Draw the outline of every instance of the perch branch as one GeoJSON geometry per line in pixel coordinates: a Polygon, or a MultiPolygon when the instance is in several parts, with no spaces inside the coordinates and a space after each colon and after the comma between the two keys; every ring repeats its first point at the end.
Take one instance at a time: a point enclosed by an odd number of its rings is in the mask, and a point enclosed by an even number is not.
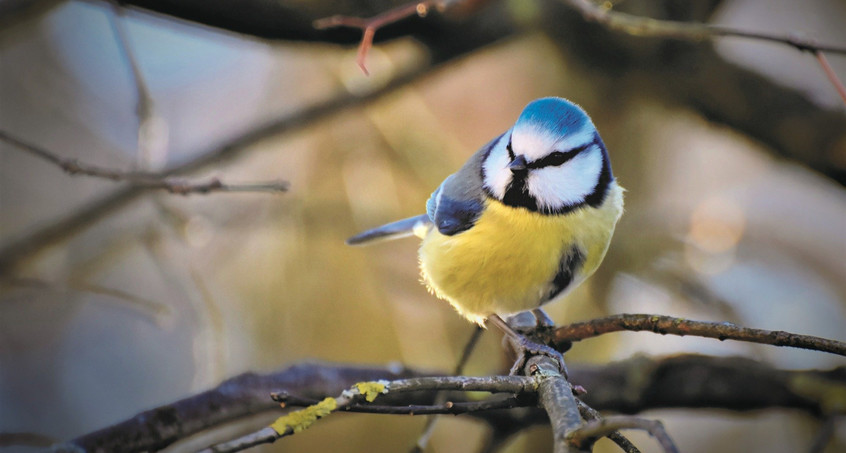
{"type": "MultiPolygon", "coordinates": [[[[579,398],[594,408],[626,413],[634,413],[650,409],[679,407],[748,410],[776,407],[798,409],[812,413],[824,413],[825,396],[798,391],[796,382],[804,380],[814,383],[824,382],[841,387],[846,386],[846,367],[827,371],[784,371],[758,361],[734,357],[710,357],[695,355],[683,355],[667,358],[635,358],[604,365],[569,364],[570,382],[590,384],[590,392],[579,398]]],[[[248,373],[231,378],[213,389],[138,414],[124,421],[69,441],[69,448],[81,448],[87,451],[143,451],[158,450],[199,432],[252,415],[277,409],[278,405],[267,396],[282,391],[303,398],[318,400],[328,395],[335,395],[357,382],[384,379],[393,380],[415,376],[425,376],[433,373],[388,367],[367,368],[345,365],[307,363],[266,374],[248,373]]],[[[514,433],[533,424],[549,423],[540,410],[525,409],[529,412],[514,410],[503,412],[477,412],[469,415],[489,423],[496,430],[514,433]]],[[[434,393],[400,395],[400,399],[391,401],[392,395],[383,396],[394,404],[432,404],[434,393]]],[[[453,402],[466,401],[460,393],[450,397],[453,402]]]]}
{"type": "Polygon", "coordinates": [[[566,377],[562,374],[557,361],[547,356],[539,355],[528,359],[525,366],[526,373],[540,377],[538,396],[539,404],[548,414],[552,428],[553,436],[553,447],[555,453],[564,453],[589,452],[589,449],[584,449],[569,440],[569,433],[579,429],[582,423],[577,401],[572,391],[571,386],[566,377]]]}
{"type": "Polygon", "coordinates": [[[784,346],[821,351],[839,355],[846,356],[846,342],[782,331],[773,331],[743,327],[727,322],[715,322],[697,321],[661,315],[635,314],[620,314],[559,327],[551,334],[554,342],[578,341],[611,332],[628,331],[648,331],[664,335],[669,334],[683,336],[688,335],[712,338],[722,341],[727,339],[779,346],[784,346]]]}

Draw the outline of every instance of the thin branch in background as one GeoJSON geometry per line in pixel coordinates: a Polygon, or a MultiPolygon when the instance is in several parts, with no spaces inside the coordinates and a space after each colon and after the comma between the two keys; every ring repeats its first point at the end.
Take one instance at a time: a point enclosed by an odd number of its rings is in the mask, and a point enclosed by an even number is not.
{"type": "Polygon", "coordinates": [[[812,52],[821,51],[846,55],[846,46],[823,44],[811,39],[805,39],[795,35],[785,35],[761,32],[756,32],[724,26],[699,23],[655,19],[637,16],[604,8],[588,0],[560,0],[579,12],[586,20],[599,23],[610,29],[624,32],[630,35],[701,41],[717,37],[736,37],[782,43],[793,47],[799,50],[812,52]]]}
{"type": "Polygon", "coordinates": [[[835,426],[836,416],[830,415],[823,419],[821,424],[814,438],[808,451],[810,453],[823,453],[825,450],[827,445],[830,443],[835,432],[835,426]]]}
{"type": "MultiPolygon", "coordinates": [[[[481,326],[476,326],[472,335],[466,344],[458,361],[453,371],[452,375],[462,375],[469,358],[484,330],[481,326]]],[[[412,453],[422,453],[426,448],[430,439],[433,434],[438,418],[435,414],[427,418],[426,423],[414,446],[410,451],[412,453]]],[[[436,397],[435,404],[442,404],[446,403],[446,393],[440,392],[436,397]]]]}
{"type": "Polygon", "coordinates": [[[580,445],[590,444],[597,439],[608,435],[616,431],[623,429],[632,429],[645,430],[658,441],[665,453],[678,453],[678,449],[664,428],[660,421],[631,416],[615,416],[602,419],[594,420],[588,422],[580,428],[568,433],[568,439],[575,444],[580,445]]]}
{"type": "Polygon", "coordinates": [[[243,184],[231,184],[225,183],[215,176],[204,181],[194,182],[182,179],[168,177],[158,173],[147,172],[127,171],[97,166],[81,162],[76,159],[63,158],[47,150],[22,141],[1,130],[0,139],[11,143],[18,149],[22,150],[54,164],[70,175],[83,175],[116,181],[122,181],[148,189],[160,189],[175,194],[183,195],[196,194],[207,194],[213,192],[287,192],[289,185],[286,181],[277,181],[243,184]]]}
{"type": "Polygon", "coordinates": [[[110,22],[116,41],[129,69],[129,74],[136,91],[136,114],[138,118],[137,137],[137,162],[140,168],[149,169],[158,156],[166,156],[167,146],[167,125],[162,118],[155,115],[154,103],[145,79],[130,44],[129,35],[124,22],[126,15],[126,9],[116,0],[110,2],[113,13],[110,17],[110,22]]]}
{"type": "Polygon", "coordinates": [[[648,331],[664,335],[669,334],[683,336],[688,335],[718,339],[722,341],[727,339],[779,346],[785,346],[813,350],[846,356],[846,342],[807,335],[795,334],[790,332],[748,328],[725,322],[720,323],[716,322],[697,321],[661,315],[637,314],[620,314],[559,327],[551,334],[554,342],[578,341],[611,332],[628,331],[648,331]]]}
{"type": "MultiPolygon", "coordinates": [[[[605,435],[621,448],[625,453],[640,453],[640,450],[627,438],[618,431],[613,431],[605,435]]],[[[583,418],[587,421],[603,420],[603,418],[600,413],[582,401],[577,399],[580,413],[583,418]]]]}
{"type": "Polygon", "coordinates": [[[828,61],[823,52],[815,49],[814,53],[820,65],[828,78],[844,102],[846,104],[846,88],[837,76],[835,72],[828,62],[828,61]]]}
{"type": "Polygon", "coordinates": [[[35,289],[45,291],[68,292],[72,291],[99,295],[125,302],[126,305],[150,318],[155,322],[160,322],[173,314],[173,309],[168,305],[121,290],[83,282],[69,282],[64,285],[33,278],[7,278],[0,280],[0,284],[12,287],[35,289]]]}
{"type": "MultiPolygon", "coordinates": [[[[213,163],[219,165],[233,158],[264,139],[303,128],[352,106],[364,105],[422,78],[431,73],[435,65],[462,56],[462,51],[440,56],[436,61],[411,68],[375,90],[362,94],[349,93],[322,101],[255,127],[231,139],[196,153],[190,160],[165,169],[159,174],[170,176],[195,171],[213,163]]],[[[104,217],[134,201],[146,193],[145,186],[131,185],[112,192],[44,225],[33,227],[22,235],[0,245],[0,275],[11,272],[22,263],[36,258],[40,252],[65,240],[95,224],[104,217]]]]}
{"type": "Polygon", "coordinates": [[[426,17],[430,8],[435,7],[441,10],[445,9],[449,0],[423,0],[405,4],[372,17],[366,18],[337,15],[313,21],[314,28],[321,30],[330,28],[341,27],[359,28],[364,32],[359,45],[357,57],[357,64],[365,74],[370,75],[366,65],[366,57],[372,45],[375,32],[384,26],[415,15],[426,17]]]}
{"type": "Polygon", "coordinates": [[[52,445],[57,441],[51,437],[36,433],[24,432],[0,432],[0,448],[11,447],[48,447],[52,445]]]}
{"type": "Polygon", "coordinates": [[[585,20],[596,22],[612,30],[620,31],[635,36],[644,36],[694,41],[703,41],[718,37],[733,37],[780,43],[793,47],[800,51],[813,53],[829,79],[846,103],[846,90],[823,56],[823,52],[846,55],[846,46],[823,44],[811,39],[805,39],[798,36],[749,31],[732,27],[699,23],[662,20],[637,16],[621,12],[612,11],[589,0],[560,0],[579,12],[585,20]]]}

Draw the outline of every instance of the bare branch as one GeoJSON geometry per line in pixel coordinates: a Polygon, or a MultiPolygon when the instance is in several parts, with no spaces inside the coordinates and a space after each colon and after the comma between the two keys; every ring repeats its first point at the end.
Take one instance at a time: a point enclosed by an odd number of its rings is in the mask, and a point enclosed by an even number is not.
{"type": "Polygon", "coordinates": [[[342,392],[336,398],[328,397],[310,406],[278,418],[270,427],[266,427],[233,440],[212,446],[202,453],[232,453],[261,444],[274,442],[279,439],[299,432],[307,428],[315,421],[337,411],[345,411],[350,407],[365,401],[370,402],[382,395],[430,390],[446,390],[483,391],[497,393],[511,393],[520,394],[536,391],[537,385],[535,379],[517,376],[495,376],[485,377],[447,376],[445,377],[421,377],[390,381],[361,382],[342,392]]]}
{"type": "Polygon", "coordinates": [[[555,453],[564,453],[589,452],[589,449],[584,449],[569,440],[569,434],[580,427],[582,423],[577,401],[565,376],[561,374],[557,361],[547,356],[540,355],[529,358],[526,363],[525,372],[539,377],[538,396],[539,404],[548,414],[552,427],[555,453]]]}
{"type": "MultiPolygon", "coordinates": [[[[605,435],[611,440],[617,444],[625,453],[640,453],[640,450],[627,438],[617,431],[613,431],[605,435]]],[[[603,418],[600,413],[582,401],[577,399],[581,416],[588,421],[602,420],[603,418]]]]}
{"type": "Polygon", "coordinates": [[[628,331],[648,331],[664,335],[669,334],[682,336],[689,335],[717,339],[722,341],[727,339],[779,346],[784,346],[821,351],[839,355],[846,356],[846,342],[782,331],[773,331],[743,327],[727,322],[713,322],[697,321],[667,316],[642,314],[620,314],[559,327],[553,332],[552,337],[555,342],[577,341],[611,332],[628,331]]]}
{"type": "Polygon", "coordinates": [[[630,416],[616,416],[587,422],[584,426],[572,432],[568,433],[568,440],[577,445],[590,445],[597,439],[601,437],[607,436],[621,429],[634,429],[645,430],[657,440],[666,453],[678,453],[678,449],[667,433],[660,421],[630,416]]]}
{"type": "MultiPolygon", "coordinates": [[[[453,371],[452,375],[461,375],[471,354],[474,349],[484,330],[481,326],[476,326],[472,335],[465,346],[459,359],[453,371]]],[[[410,450],[411,453],[421,453],[425,450],[427,445],[433,434],[439,418],[435,415],[429,416],[423,429],[415,444],[410,450]]],[[[439,392],[435,400],[435,404],[445,404],[447,396],[445,392],[439,392]]]]}
{"type": "Polygon", "coordinates": [[[20,446],[35,447],[48,447],[56,442],[56,440],[50,437],[38,433],[22,432],[0,432],[0,448],[20,446]]]}
{"type": "Polygon", "coordinates": [[[846,47],[823,43],[793,35],[785,35],[752,31],[731,27],[692,22],[686,22],[648,18],[615,11],[598,5],[589,0],[561,0],[566,4],[577,10],[586,20],[599,23],[611,30],[619,31],[632,35],[695,41],[701,41],[719,37],[733,37],[780,43],[793,47],[797,50],[814,54],[830,81],[846,103],[846,91],[836,75],[825,59],[823,52],[827,52],[846,55],[846,47]]]}
{"type": "Polygon", "coordinates": [[[758,32],[724,26],[690,22],[684,22],[669,20],[661,20],[637,16],[604,8],[588,0],[560,0],[579,12],[586,20],[599,23],[610,29],[623,32],[635,36],[644,36],[697,41],[701,41],[717,37],[734,37],[775,42],[788,45],[802,51],[817,52],[821,51],[846,55],[846,47],[823,43],[793,35],[786,35],[758,32]]]}
{"type": "Polygon", "coordinates": [[[288,182],[279,181],[245,184],[228,184],[215,177],[199,182],[192,182],[185,180],[168,177],[161,174],[149,172],[126,171],[98,166],[81,162],[76,159],[63,158],[47,150],[22,141],[1,130],[0,138],[14,145],[18,149],[26,151],[56,165],[70,175],[82,175],[106,179],[119,182],[123,181],[147,189],[161,189],[174,194],[184,195],[195,194],[207,194],[213,192],[284,192],[288,190],[288,182]]]}
{"type": "Polygon", "coordinates": [[[823,52],[819,50],[815,50],[814,53],[818,61],[824,72],[844,102],[846,104],[846,88],[840,80],[833,69],[828,62],[828,61],[823,52]]]}
{"type": "Polygon", "coordinates": [[[425,17],[432,6],[437,7],[442,10],[446,7],[447,0],[423,0],[409,3],[384,12],[370,18],[365,18],[337,15],[313,21],[313,26],[319,30],[337,27],[346,27],[362,29],[363,33],[358,51],[357,63],[365,75],[369,75],[366,65],[366,57],[369,50],[372,46],[374,36],[376,31],[385,25],[393,23],[414,15],[425,17]]]}
{"type": "MultiPolygon", "coordinates": [[[[431,67],[423,65],[410,70],[398,76],[388,83],[366,94],[355,94],[351,93],[330,99],[257,126],[229,140],[197,153],[193,159],[162,171],[159,175],[166,176],[192,172],[214,163],[218,165],[235,156],[262,140],[276,135],[297,130],[347,108],[372,102],[382,96],[408,84],[429,73],[431,67]]],[[[41,227],[33,228],[20,237],[15,238],[0,246],[0,275],[8,272],[25,260],[33,259],[39,252],[68,238],[94,224],[103,217],[125,206],[144,194],[147,188],[139,185],[132,185],[107,195],[41,227]]],[[[445,60],[458,56],[458,53],[440,56],[445,60]]]]}
{"type": "Polygon", "coordinates": [[[823,419],[817,433],[814,437],[813,441],[808,451],[810,453],[822,453],[825,451],[826,447],[831,441],[835,433],[835,426],[836,416],[830,415],[823,419]]]}
{"type": "Polygon", "coordinates": [[[109,17],[113,32],[120,51],[125,59],[130,71],[131,81],[136,90],[136,114],[138,118],[137,136],[138,148],[138,161],[143,168],[148,168],[154,153],[153,148],[157,142],[158,134],[156,118],[154,114],[154,103],[143,74],[138,63],[129,40],[129,35],[124,22],[126,9],[116,0],[109,0],[112,12],[109,17]]]}
{"type": "MultiPolygon", "coordinates": [[[[434,415],[445,414],[456,415],[487,411],[531,406],[536,404],[536,400],[525,395],[505,397],[495,397],[480,401],[447,401],[440,403],[436,400],[435,404],[430,405],[408,404],[399,403],[395,405],[361,404],[355,403],[341,410],[349,412],[398,415],[434,415]]],[[[284,393],[271,393],[271,399],[286,406],[308,406],[317,403],[318,399],[304,398],[284,393]]]]}
{"type": "MultiPolygon", "coordinates": [[[[579,398],[594,408],[629,413],[658,408],[678,407],[747,410],[776,407],[800,409],[812,413],[823,413],[826,396],[803,392],[795,386],[797,382],[808,381],[813,388],[821,388],[820,382],[846,386],[846,368],[829,371],[785,371],[757,361],[734,357],[719,358],[694,355],[682,355],[663,359],[636,358],[604,365],[569,364],[570,381],[589,385],[590,393],[579,398]]],[[[158,450],[198,432],[255,414],[277,409],[279,405],[268,397],[271,393],[283,391],[291,395],[316,400],[338,393],[357,382],[434,374],[388,366],[368,368],[346,365],[318,364],[301,364],[268,374],[247,373],[230,379],[213,389],[139,414],[124,421],[69,441],[68,448],[81,448],[87,451],[141,451],[158,450]]],[[[535,424],[549,422],[540,410],[525,408],[499,412],[495,411],[475,412],[468,414],[488,423],[497,431],[507,434],[535,424]]],[[[381,404],[432,404],[434,392],[400,394],[396,401],[390,393],[381,404]]],[[[449,398],[455,403],[468,400],[456,393],[449,398]]]]}

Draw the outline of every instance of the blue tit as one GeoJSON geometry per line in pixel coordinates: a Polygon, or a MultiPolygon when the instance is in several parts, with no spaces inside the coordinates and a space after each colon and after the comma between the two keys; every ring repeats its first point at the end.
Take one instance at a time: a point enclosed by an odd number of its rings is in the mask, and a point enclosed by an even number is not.
{"type": "Polygon", "coordinates": [[[536,100],[527,105],[511,128],[479,149],[459,171],[446,178],[428,200],[425,214],[391,223],[365,232],[348,239],[347,244],[363,244],[374,240],[416,235],[422,238],[419,254],[419,265],[423,281],[432,293],[448,302],[464,317],[481,325],[492,315],[506,316],[559,300],[595,272],[605,255],[617,222],[623,211],[623,191],[614,178],[606,148],[589,116],[578,106],[562,98],[549,97],[536,100]]]}

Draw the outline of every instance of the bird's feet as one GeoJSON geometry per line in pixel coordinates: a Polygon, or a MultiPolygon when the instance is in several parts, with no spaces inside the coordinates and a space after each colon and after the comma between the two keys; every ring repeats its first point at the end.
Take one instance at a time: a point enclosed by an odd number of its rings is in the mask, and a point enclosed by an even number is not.
{"type": "MultiPolygon", "coordinates": [[[[567,373],[566,366],[563,359],[563,355],[558,351],[549,346],[533,341],[526,337],[522,332],[530,332],[539,327],[546,327],[552,323],[544,313],[540,312],[545,316],[541,318],[536,312],[531,322],[535,328],[528,328],[529,320],[521,320],[519,314],[514,319],[516,327],[521,331],[519,332],[497,315],[490,316],[488,320],[499,328],[504,332],[516,354],[517,358],[509,373],[511,375],[515,375],[521,372],[529,357],[536,355],[544,355],[550,358],[556,362],[561,373],[566,377],[567,373]]],[[[527,315],[531,317],[532,313],[526,312],[527,315]]]]}
{"type": "Polygon", "coordinates": [[[520,374],[523,369],[526,365],[528,358],[536,355],[544,355],[556,362],[561,373],[566,379],[567,371],[563,356],[560,352],[549,346],[534,342],[522,335],[518,335],[518,337],[511,337],[512,345],[517,355],[517,359],[509,371],[509,375],[515,375],[520,374]]]}

